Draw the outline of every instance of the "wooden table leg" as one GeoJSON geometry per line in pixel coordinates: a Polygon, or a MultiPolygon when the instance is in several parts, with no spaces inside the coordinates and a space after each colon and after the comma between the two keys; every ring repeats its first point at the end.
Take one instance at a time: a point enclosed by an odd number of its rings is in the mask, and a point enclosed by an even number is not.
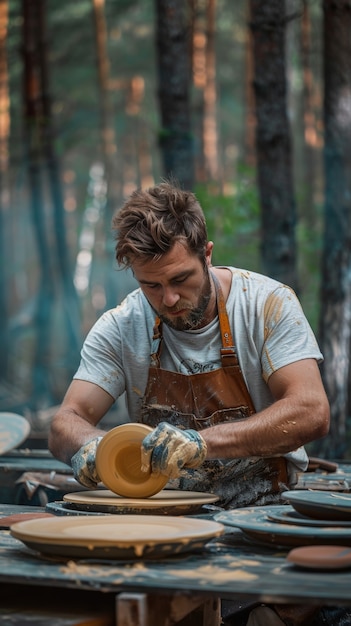
{"type": "Polygon", "coordinates": [[[196,625],[194,620],[194,626],[219,626],[221,622],[220,600],[216,598],[205,600],[203,596],[190,596],[187,594],[176,593],[171,595],[136,593],[120,593],[117,597],[117,619],[116,626],[160,626],[172,626],[176,624],[187,616],[193,611],[199,608],[202,610],[196,613],[197,618],[196,625]]]}
{"type": "Polygon", "coordinates": [[[209,600],[204,603],[203,612],[203,626],[218,626],[222,623],[221,614],[221,602],[219,598],[214,598],[209,600]]]}

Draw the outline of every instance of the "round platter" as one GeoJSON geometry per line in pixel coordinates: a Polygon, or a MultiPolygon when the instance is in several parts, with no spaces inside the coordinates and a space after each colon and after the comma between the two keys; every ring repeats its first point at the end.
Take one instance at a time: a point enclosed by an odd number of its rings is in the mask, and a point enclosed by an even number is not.
{"type": "Polygon", "coordinates": [[[15,413],[7,412],[0,412],[0,454],[4,454],[18,446],[26,440],[30,433],[30,424],[27,419],[15,413]]]}
{"type": "Polygon", "coordinates": [[[11,535],[22,542],[28,547],[41,553],[72,558],[101,558],[124,559],[158,558],[202,549],[209,540],[224,533],[224,527],[219,523],[211,521],[187,518],[154,516],[147,517],[133,515],[111,516],[71,517],[56,517],[19,522],[12,525],[10,529],[11,535]]]}
{"type": "Polygon", "coordinates": [[[96,454],[96,466],[98,474],[103,484],[111,491],[122,496],[136,498],[142,498],[151,496],[162,490],[168,482],[168,478],[161,474],[154,474],[150,472],[141,472],[141,441],[153,430],[147,425],[136,423],[129,423],[117,426],[108,432],[99,443],[96,454]]]}
{"type": "Polygon", "coordinates": [[[328,570],[333,570],[349,568],[351,567],[351,548],[348,546],[322,545],[315,545],[313,546],[304,546],[295,548],[290,551],[287,556],[287,560],[297,566],[309,569],[328,570]]]}
{"type": "Polygon", "coordinates": [[[103,512],[113,514],[121,513],[152,514],[188,515],[193,514],[199,511],[203,505],[215,503],[219,498],[215,494],[188,491],[165,489],[148,498],[125,498],[110,491],[101,489],[102,490],[73,492],[64,495],[63,500],[65,504],[71,508],[94,512],[103,512]]]}
{"type": "Polygon", "coordinates": [[[333,492],[327,491],[327,492],[316,490],[290,490],[282,493],[282,497],[286,499],[293,507],[297,511],[303,515],[313,518],[327,520],[347,520],[351,521],[351,494],[347,493],[333,492]]]}
{"type": "Polygon", "coordinates": [[[284,506],[275,505],[271,506],[255,507],[243,509],[236,509],[229,511],[225,511],[214,515],[214,519],[219,522],[228,526],[233,526],[239,528],[251,539],[257,542],[279,546],[327,545],[326,544],[344,545],[351,541],[351,528],[329,526],[317,527],[301,526],[273,521],[270,517],[272,514],[281,513],[284,506]]]}
{"type": "Polygon", "coordinates": [[[303,526],[323,527],[328,526],[351,528],[351,521],[345,520],[330,520],[307,517],[297,512],[292,506],[287,505],[278,511],[269,513],[268,516],[272,521],[303,526]]]}

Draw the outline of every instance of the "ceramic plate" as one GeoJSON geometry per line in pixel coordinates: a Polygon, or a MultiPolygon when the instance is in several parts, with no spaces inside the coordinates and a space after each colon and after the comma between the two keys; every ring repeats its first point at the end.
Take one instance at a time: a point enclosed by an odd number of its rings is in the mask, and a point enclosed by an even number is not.
{"type": "Polygon", "coordinates": [[[17,414],[9,412],[0,412],[0,454],[4,454],[9,451],[15,448],[25,441],[30,433],[31,428],[29,422],[23,417],[17,414]]]}
{"type": "Polygon", "coordinates": [[[345,520],[335,520],[317,519],[309,517],[302,515],[295,510],[292,506],[286,505],[281,511],[273,512],[268,515],[271,520],[282,523],[299,525],[306,526],[322,527],[325,526],[351,527],[351,521],[345,520]]]}
{"type": "Polygon", "coordinates": [[[113,514],[118,513],[157,514],[162,514],[181,515],[192,514],[199,511],[204,504],[212,504],[218,500],[218,496],[213,494],[190,491],[164,489],[150,498],[125,498],[116,494],[109,490],[84,491],[69,493],[64,495],[63,499],[66,504],[76,509],[94,512],[104,512],[113,514]]]}
{"type": "Polygon", "coordinates": [[[7,530],[15,523],[22,521],[27,521],[31,519],[47,518],[51,518],[53,516],[48,512],[42,512],[38,513],[38,512],[33,513],[27,512],[19,512],[21,513],[16,513],[5,516],[0,518],[0,530],[6,529],[7,530]]]}
{"type": "Polygon", "coordinates": [[[292,546],[326,544],[345,545],[351,541],[351,528],[335,527],[334,526],[312,527],[293,525],[271,521],[270,516],[275,513],[281,512],[284,505],[268,506],[236,509],[215,514],[214,518],[215,520],[228,526],[233,526],[241,529],[250,538],[261,543],[272,544],[279,546],[292,546]]]}
{"type": "Polygon", "coordinates": [[[303,515],[313,518],[327,520],[347,520],[351,521],[351,494],[345,493],[340,493],[306,490],[290,490],[282,493],[282,497],[289,501],[293,508],[303,515]]]}
{"type": "Polygon", "coordinates": [[[295,548],[288,553],[287,560],[292,563],[301,567],[309,569],[324,569],[332,570],[350,568],[351,566],[351,548],[346,546],[324,545],[316,545],[314,546],[306,546],[295,548]]]}
{"type": "Polygon", "coordinates": [[[98,474],[102,482],[108,489],[117,494],[125,497],[140,498],[152,496],[162,490],[168,482],[168,478],[161,474],[146,473],[141,471],[141,443],[145,436],[151,432],[152,428],[143,424],[133,423],[120,425],[110,430],[103,438],[98,446],[96,456],[96,466],[98,474]]]}
{"type": "Polygon", "coordinates": [[[65,556],[71,558],[110,558],[119,559],[158,558],[201,549],[211,539],[224,533],[224,527],[218,522],[188,518],[153,516],[148,517],[133,515],[100,517],[102,516],[93,516],[83,518],[77,517],[70,518],[62,517],[25,521],[13,524],[10,529],[11,535],[22,542],[28,547],[45,554],[65,556]]]}

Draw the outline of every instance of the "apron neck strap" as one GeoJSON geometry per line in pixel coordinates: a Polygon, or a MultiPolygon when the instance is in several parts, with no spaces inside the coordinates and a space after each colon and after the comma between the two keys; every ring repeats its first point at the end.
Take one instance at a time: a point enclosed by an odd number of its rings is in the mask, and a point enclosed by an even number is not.
{"type": "Polygon", "coordinates": [[[152,367],[160,367],[160,357],[162,341],[162,335],[161,322],[160,317],[156,316],[153,329],[153,335],[151,349],[150,359],[150,363],[152,367]]]}
{"type": "Polygon", "coordinates": [[[216,292],[217,306],[222,342],[221,357],[223,366],[236,365],[238,364],[238,360],[229,323],[223,292],[219,280],[211,270],[211,275],[214,283],[216,292]]]}

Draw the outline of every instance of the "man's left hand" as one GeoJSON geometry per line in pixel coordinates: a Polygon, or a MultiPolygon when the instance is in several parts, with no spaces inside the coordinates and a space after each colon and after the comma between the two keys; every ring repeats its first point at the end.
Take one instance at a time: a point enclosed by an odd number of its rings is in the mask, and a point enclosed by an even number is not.
{"type": "Polygon", "coordinates": [[[180,475],[183,468],[198,468],[204,461],[207,454],[207,445],[200,433],[194,430],[181,430],[176,427],[165,422],[161,422],[151,433],[144,438],[141,449],[141,469],[146,472],[150,470],[154,473],[161,473],[171,478],[176,478],[180,475]]]}

